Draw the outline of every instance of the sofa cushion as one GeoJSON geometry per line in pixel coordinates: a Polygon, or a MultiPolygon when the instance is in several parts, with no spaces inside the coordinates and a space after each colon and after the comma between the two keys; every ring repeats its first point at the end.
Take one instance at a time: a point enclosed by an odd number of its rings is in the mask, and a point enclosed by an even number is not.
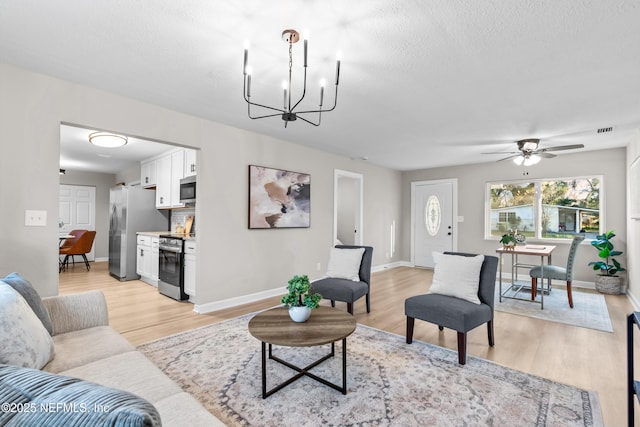
{"type": "Polygon", "coordinates": [[[49,333],[52,334],[52,322],[40,296],[30,282],[23,278],[17,273],[13,272],[0,280],[6,283],[15,289],[24,298],[38,318],[39,318],[49,333]]]}
{"type": "Polygon", "coordinates": [[[54,353],[53,341],[50,335],[24,298],[12,286],[0,281],[0,363],[17,366],[40,369],[53,357],[54,353]]]}
{"type": "Polygon", "coordinates": [[[185,426],[194,427],[198,426],[207,427],[224,427],[225,424],[208,411],[192,396],[184,391],[168,397],[153,403],[158,410],[165,426],[185,426]]]}
{"type": "Polygon", "coordinates": [[[335,278],[346,279],[358,282],[360,281],[359,273],[363,255],[365,248],[348,249],[340,248],[332,248],[330,254],[327,270],[325,277],[330,278],[335,278]]]}
{"type": "Polygon", "coordinates": [[[183,391],[178,386],[147,358],[136,350],[98,360],[60,373],[61,374],[85,379],[109,387],[120,388],[138,395],[155,404],[160,400],[183,391]]]}
{"type": "Polygon", "coordinates": [[[67,377],[37,370],[5,365],[0,365],[0,402],[12,404],[30,410],[14,411],[1,411],[0,416],[0,425],[33,426],[65,426],[69,425],[116,426],[161,426],[160,414],[151,403],[129,392],[103,386],[76,378],[67,377]]]}
{"type": "Polygon", "coordinates": [[[53,341],[55,345],[56,357],[47,364],[43,369],[50,372],[58,373],[108,357],[130,351],[135,349],[130,343],[117,332],[109,326],[100,326],[92,328],[84,329],[53,336],[53,341]]]}
{"type": "Polygon", "coordinates": [[[435,264],[432,282],[429,293],[445,295],[462,299],[477,304],[481,304],[478,294],[480,273],[484,259],[484,255],[479,255],[470,257],[433,252],[433,257],[435,264]]]}

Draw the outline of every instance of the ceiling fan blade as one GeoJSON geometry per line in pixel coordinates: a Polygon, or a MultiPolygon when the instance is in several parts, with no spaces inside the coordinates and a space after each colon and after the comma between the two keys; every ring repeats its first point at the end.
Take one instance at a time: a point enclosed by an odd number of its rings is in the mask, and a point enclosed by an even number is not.
{"type": "MultiPolygon", "coordinates": [[[[522,153],[518,153],[498,160],[496,161],[499,162],[512,159],[518,157],[522,155],[522,153]]],[[[503,153],[501,154],[506,154],[504,153],[503,153]]]]}
{"type": "Polygon", "coordinates": [[[540,152],[535,154],[543,158],[552,158],[557,157],[557,155],[549,153],[544,152],[540,152]]]}
{"type": "Polygon", "coordinates": [[[484,152],[480,154],[518,154],[518,155],[522,153],[520,151],[516,151],[510,152],[501,151],[499,152],[484,152]]]}
{"type": "Polygon", "coordinates": [[[575,149],[579,149],[584,148],[584,144],[573,144],[571,145],[567,145],[551,147],[544,148],[537,150],[538,152],[559,151],[575,149]]]}

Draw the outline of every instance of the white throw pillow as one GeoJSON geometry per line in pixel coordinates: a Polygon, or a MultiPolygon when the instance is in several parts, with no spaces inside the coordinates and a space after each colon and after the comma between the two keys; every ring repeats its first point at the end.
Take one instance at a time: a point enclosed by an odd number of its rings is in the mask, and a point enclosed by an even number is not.
{"type": "Polygon", "coordinates": [[[54,354],[54,346],[52,338],[42,323],[22,296],[8,284],[0,281],[0,363],[5,364],[36,369],[41,369],[51,360],[54,354]]]}
{"type": "Polygon", "coordinates": [[[332,248],[331,251],[327,271],[325,277],[332,278],[340,278],[360,282],[359,272],[362,259],[365,248],[346,249],[340,248],[332,248]]]}
{"type": "Polygon", "coordinates": [[[446,295],[462,299],[477,304],[481,304],[478,295],[479,282],[481,269],[484,259],[484,255],[478,255],[473,257],[445,254],[437,252],[433,252],[433,257],[435,264],[433,278],[429,293],[446,295]]]}

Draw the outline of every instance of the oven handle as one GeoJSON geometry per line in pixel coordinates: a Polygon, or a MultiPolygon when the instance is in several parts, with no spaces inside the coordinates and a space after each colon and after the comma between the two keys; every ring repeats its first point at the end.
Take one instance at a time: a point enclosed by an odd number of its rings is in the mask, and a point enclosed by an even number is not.
{"type": "Polygon", "coordinates": [[[175,253],[182,253],[182,249],[180,248],[171,247],[159,245],[159,250],[164,251],[175,253]]]}

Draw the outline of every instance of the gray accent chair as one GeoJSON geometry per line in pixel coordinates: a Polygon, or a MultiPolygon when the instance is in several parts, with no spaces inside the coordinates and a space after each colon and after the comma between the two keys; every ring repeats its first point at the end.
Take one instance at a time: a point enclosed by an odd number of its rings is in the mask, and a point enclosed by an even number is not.
{"type": "Polygon", "coordinates": [[[573,271],[575,260],[577,250],[581,243],[585,239],[584,235],[576,235],[573,239],[569,252],[566,267],[551,265],[533,267],[530,272],[532,287],[532,299],[535,298],[538,279],[540,278],[556,280],[565,281],[566,284],[568,300],[570,308],[573,308],[572,291],[571,285],[573,278],[573,271]]]}
{"type": "Polygon", "coordinates": [[[353,303],[362,297],[366,295],[366,309],[368,314],[370,311],[370,293],[371,271],[373,247],[368,246],[336,245],[335,248],[344,249],[352,249],[365,248],[360,266],[359,275],[360,282],[355,282],[351,280],[338,278],[326,278],[320,279],[311,283],[311,288],[312,292],[321,294],[323,298],[331,300],[332,307],[335,307],[335,301],[347,302],[347,311],[353,315],[353,303]]]}
{"type": "MultiPolygon", "coordinates": [[[[458,351],[458,360],[461,365],[466,364],[466,354],[467,332],[487,322],[489,346],[494,346],[494,332],[493,328],[494,310],[495,286],[498,263],[498,257],[485,256],[480,273],[478,294],[481,304],[475,304],[459,298],[437,294],[425,294],[411,297],[405,300],[406,330],[406,344],[412,344],[415,318],[438,325],[440,332],[446,327],[457,331],[458,351]]],[[[454,252],[444,252],[447,254],[471,257],[477,254],[473,254],[454,252]]]]}

